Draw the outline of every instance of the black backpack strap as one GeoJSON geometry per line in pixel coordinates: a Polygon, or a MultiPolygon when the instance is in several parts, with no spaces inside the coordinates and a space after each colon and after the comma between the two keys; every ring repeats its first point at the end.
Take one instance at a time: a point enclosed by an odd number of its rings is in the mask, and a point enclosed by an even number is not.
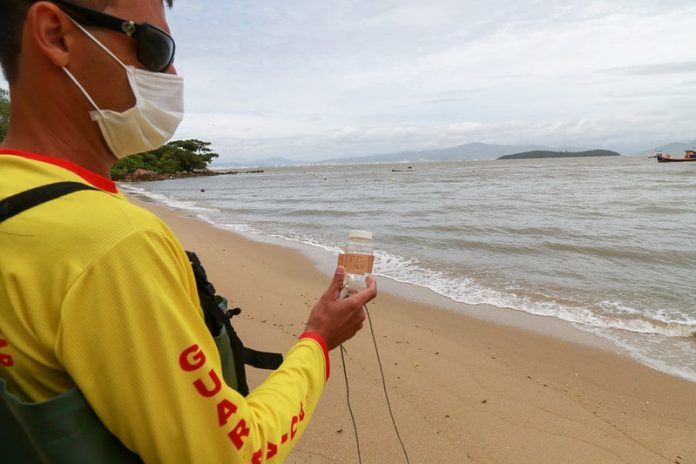
{"type": "Polygon", "coordinates": [[[212,334],[217,334],[225,326],[233,355],[237,381],[237,390],[245,397],[249,392],[244,365],[248,364],[254,367],[273,370],[278,368],[282,363],[283,359],[282,354],[257,351],[244,347],[243,343],[232,327],[231,318],[241,312],[240,308],[227,309],[227,300],[216,295],[215,287],[208,280],[205,270],[196,254],[190,251],[186,251],[192,266],[198,290],[200,302],[204,312],[204,316],[207,327],[212,334]]]}
{"type": "Polygon", "coordinates": [[[16,194],[0,201],[0,223],[26,210],[46,202],[80,190],[99,190],[89,185],[79,182],[65,181],[36,187],[16,194]]]}
{"type": "Polygon", "coordinates": [[[254,367],[263,369],[274,370],[281,366],[284,357],[278,353],[266,352],[259,351],[244,347],[244,359],[245,363],[254,367]]]}

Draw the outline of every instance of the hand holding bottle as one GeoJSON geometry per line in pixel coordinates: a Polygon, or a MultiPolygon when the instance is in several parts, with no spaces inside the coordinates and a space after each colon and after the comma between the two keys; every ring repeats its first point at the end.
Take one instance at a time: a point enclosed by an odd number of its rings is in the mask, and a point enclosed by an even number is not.
{"type": "Polygon", "coordinates": [[[371,277],[367,277],[366,281],[367,287],[344,298],[339,298],[346,274],[344,266],[338,266],[329,287],[316,304],[310,313],[306,328],[306,331],[319,333],[325,340],[329,350],[333,349],[354,336],[362,328],[366,315],[363,306],[377,296],[377,289],[375,280],[371,277]]]}

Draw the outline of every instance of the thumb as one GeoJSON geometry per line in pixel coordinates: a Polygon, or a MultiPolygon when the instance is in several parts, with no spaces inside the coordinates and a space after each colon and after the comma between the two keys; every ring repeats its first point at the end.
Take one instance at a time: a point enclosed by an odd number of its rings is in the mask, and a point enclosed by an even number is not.
{"type": "Polygon", "coordinates": [[[346,272],[344,266],[338,266],[334,274],[333,278],[327,291],[327,293],[333,300],[337,299],[339,295],[342,288],[345,275],[346,272]]]}

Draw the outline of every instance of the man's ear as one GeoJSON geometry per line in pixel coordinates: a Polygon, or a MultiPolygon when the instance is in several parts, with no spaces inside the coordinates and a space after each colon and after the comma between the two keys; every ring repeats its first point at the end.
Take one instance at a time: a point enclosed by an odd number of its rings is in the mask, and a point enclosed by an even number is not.
{"type": "Polygon", "coordinates": [[[67,16],[52,2],[40,1],[31,6],[28,11],[25,26],[25,39],[31,40],[37,52],[41,53],[58,67],[65,67],[70,62],[70,47],[73,43],[73,39],[76,28],[67,16]]]}

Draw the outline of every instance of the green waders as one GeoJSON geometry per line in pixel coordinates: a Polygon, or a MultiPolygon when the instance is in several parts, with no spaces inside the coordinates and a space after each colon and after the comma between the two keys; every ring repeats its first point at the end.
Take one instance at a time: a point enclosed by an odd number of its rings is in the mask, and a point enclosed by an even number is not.
{"type": "MultiPolygon", "coordinates": [[[[139,456],[130,451],[104,426],[80,391],[74,388],[45,402],[35,403],[25,403],[7,391],[6,381],[0,377],[0,461],[6,464],[25,464],[40,463],[63,464],[106,464],[141,463],[139,456]]],[[[236,386],[236,376],[232,352],[229,346],[229,339],[223,327],[221,334],[214,338],[221,357],[223,377],[228,385],[236,386]]]]}

